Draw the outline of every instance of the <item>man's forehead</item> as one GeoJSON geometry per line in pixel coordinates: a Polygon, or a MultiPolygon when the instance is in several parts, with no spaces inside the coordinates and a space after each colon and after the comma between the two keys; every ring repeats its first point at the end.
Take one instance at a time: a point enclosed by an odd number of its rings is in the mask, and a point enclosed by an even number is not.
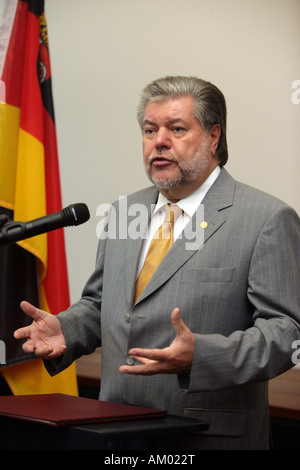
{"type": "Polygon", "coordinates": [[[147,120],[152,121],[158,119],[164,119],[169,121],[182,120],[189,118],[193,116],[194,106],[194,101],[192,97],[188,96],[178,97],[166,98],[154,101],[148,103],[145,109],[144,117],[144,121],[147,120]]]}

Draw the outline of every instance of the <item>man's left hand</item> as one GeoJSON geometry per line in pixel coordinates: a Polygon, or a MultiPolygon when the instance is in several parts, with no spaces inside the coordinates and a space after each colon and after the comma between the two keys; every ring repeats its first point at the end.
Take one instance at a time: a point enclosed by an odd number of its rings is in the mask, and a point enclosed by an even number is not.
{"type": "Polygon", "coordinates": [[[130,356],[140,363],[140,365],[130,366],[124,365],[119,368],[120,372],[135,375],[173,374],[189,373],[191,368],[193,356],[195,339],[193,334],[181,319],[179,309],[175,308],[171,315],[171,320],[174,328],[177,335],[172,343],[169,347],[162,349],[148,349],[134,348],[129,351],[130,356]]]}

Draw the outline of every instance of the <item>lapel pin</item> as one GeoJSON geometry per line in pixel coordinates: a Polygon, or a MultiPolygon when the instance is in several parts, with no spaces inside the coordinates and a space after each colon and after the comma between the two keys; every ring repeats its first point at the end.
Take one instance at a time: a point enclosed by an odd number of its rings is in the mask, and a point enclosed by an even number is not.
{"type": "Polygon", "coordinates": [[[200,227],[204,229],[207,228],[208,225],[206,221],[202,221],[204,222],[201,222],[200,226],[202,226],[200,227]]]}

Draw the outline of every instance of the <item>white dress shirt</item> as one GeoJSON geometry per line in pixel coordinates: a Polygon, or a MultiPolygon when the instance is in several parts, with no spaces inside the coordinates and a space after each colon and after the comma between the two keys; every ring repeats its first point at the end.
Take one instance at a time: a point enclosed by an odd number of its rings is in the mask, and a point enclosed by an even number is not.
{"type": "MultiPolygon", "coordinates": [[[[173,239],[173,243],[175,242],[191,219],[204,198],[209,189],[220,174],[221,169],[218,165],[201,186],[195,190],[192,194],[185,198],[178,201],[177,205],[181,208],[183,212],[177,219],[174,226],[173,239]]],[[[165,210],[162,209],[165,204],[172,203],[159,192],[158,200],[152,214],[148,230],[148,236],[144,241],[142,247],[139,260],[137,272],[137,278],[142,268],[151,242],[151,241],[156,231],[163,223],[165,216],[165,210]]]]}

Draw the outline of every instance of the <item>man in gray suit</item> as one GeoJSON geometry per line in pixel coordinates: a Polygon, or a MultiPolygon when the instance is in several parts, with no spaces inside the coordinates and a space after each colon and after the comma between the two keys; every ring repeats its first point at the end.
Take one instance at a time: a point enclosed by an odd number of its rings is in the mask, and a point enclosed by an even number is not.
{"type": "Polygon", "coordinates": [[[68,310],[54,317],[23,301],[22,309],[34,319],[32,326],[15,331],[16,338],[28,338],[23,350],[45,358],[45,364],[50,374],[59,373],[77,358],[102,345],[101,400],[165,409],[172,414],[196,418],[209,422],[209,431],[173,442],[174,448],[194,449],[268,449],[269,442],[268,380],[292,367],[293,342],[299,338],[300,314],[300,222],[295,211],[282,202],[262,192],[235,181],[224,168],[227,158],[226,129],[226,105],[222,92],[212,84],[196,78],[166,77],[150,84],[143,91],[138,111],[138,118],[143,134],[143,149],[145,168],[154,186],[128,196],[126,218],[122,199],[112,206],[99,242],[95,270],[85,286],[81,299],[68,310]],[[145,262],[151,238],[159,226],[165,203],[177,204],[182,210],[174,225],[173,244],[140,295],[135,299],[135,285],[145,262]],[[133,208],[147,208],[146,236],[132,236],[132,227],[136,227],[133,208]]]}

